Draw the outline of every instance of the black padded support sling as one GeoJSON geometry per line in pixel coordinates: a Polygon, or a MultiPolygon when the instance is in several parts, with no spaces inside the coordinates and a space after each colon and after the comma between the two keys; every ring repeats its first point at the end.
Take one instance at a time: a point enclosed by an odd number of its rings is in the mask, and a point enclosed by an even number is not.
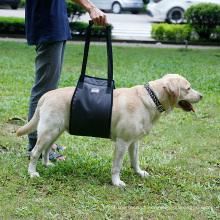
{"type": "Polygon", "coordinates": [[[81,74],[75,91],[71,103],[70,116],[69,131],[71,135],[88,136],[106,138],[110,138],[111,119],[113,98],[114,81],[113,80],[113,64],[112,51],[110,25],[107,25],[106,30],[107,51],[108,61],[108,79],[97,78],[85,75],[90,42],[91,38],[91,28],[94,22],[90,21],[88,26],[86,30],[86,39],[84,51],[84,55],[81,74]]]}

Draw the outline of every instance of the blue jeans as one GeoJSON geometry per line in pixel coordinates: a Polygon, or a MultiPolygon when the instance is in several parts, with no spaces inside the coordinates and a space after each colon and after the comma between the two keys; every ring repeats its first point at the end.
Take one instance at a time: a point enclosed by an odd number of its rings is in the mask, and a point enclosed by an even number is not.
{"type": "MultiPolygon", "coordinates": [[[[61,42],[43,43],[36,46],[36,50],[37,54],[35,61],[35,82],[32,88],[31,93],[29,108],[28,121],[33,117],[38,102],[42,95],[51,90],[58,89],[59,80],[61,75],[62,68],[65,49],[66,41],[59,41],[61,42]]],[[[36,131],[28,135],[29,140],[28,147],[28,153],[30,156],[30,153],[34,147],[36,143],[37,139],[37,133],[36,131]]]]}

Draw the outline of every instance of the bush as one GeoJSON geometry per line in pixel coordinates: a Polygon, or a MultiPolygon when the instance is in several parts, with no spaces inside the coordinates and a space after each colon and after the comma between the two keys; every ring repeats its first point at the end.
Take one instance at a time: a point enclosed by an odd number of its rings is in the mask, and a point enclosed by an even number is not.
{"type": "Polygon", "coordinates": [[[0,17],[0,34],[25,34],[25,19],[23,18],[7,17],[0,17]]]}
{"type": "Polygon", "coordinates": [[[20,7],[25,7],[25,0],[21,0],[21,2],[19,6],[20,7]]]}
{"type": "Polygon", "coordinates": [[[174,41],[190,40],[192,32],[192,28],[188,25],[187,24],[183,25],[177,24],[171,24],[162,23],[158,24],[152,24],[152,29],[151,33],[152,37],[158,40],[176,40],[174,41]]]}
{"type": "Polygon", "coordinates": [[[220,26],[219,26],[216,28],[215,29],[213,32],[213,38],[216,38],[219,42],[220,38],[220,26]]]}
{"type": "Polygon", "coordinates": [[[185,14],[185,18],[190,25],[198,34],[201,39],[205,39],[207,40],[211,38],[211,36],[215,31],[217,27],[217,25],[220,25],[220,6],[216,4],[206,3],[201,3],[196,5],[192,6],[186,10],[185,14]]]}
{"type": "Polygon", "coordinates": [[[143,0],[144,4],[148,4],[149,2],[149,0],[143,0]]]}
{"type": "MultiPolygon", "coordinates": [[[[85,31],[88,25],[87,23],[81,22],[71,22],[69,23],[72,35],[73,36],[79,36],[81,37],[85,35],[85,31]]],[[[92,36],[95,37],[101,37],[106,36],[106,29],[102,27],[96,26],[92,26],[91,31],[92,36]]]]}
{"type": "MultiPolygon", "coordinates": [[[[66,0],[67,13],[69,18],[71,19],[69,20],[74,20],[72,19],[76,16],[79,17],[87,12],[85,11],[87,10],[85,10],[81,7],[70,0],[66,0]]],[[[21,2],[19,6],[20,7],[25,7],[25,0],[21,0],[21,2]]]]}
{"type": "Polygon", "coordinates": [[[66,0],[67,11],[68,17],[71,19],[69,20],[74,20],[72,19],[76,16],[79,17],[87,12],[85,11],[87,10],[85,10],[81,7],[78,5],[74,3],[70,0],[66,0]]]}
{"type": "MultiPolygon", "coordinates": [[[[25,35],[25,19],[23,18],[5,17],[0,17],[0,34],[20,34],[25,35]]],[[[85,30],[88,25],[88,23],[80,22],[71,22],[69,23],[72,35],[72,36],[76,36],[83,37],[85,34],[85,30]]],[[[105,29],[101,27],[93,26],[91,30],[92,30],[92,35],[95,37],[101,37],[106,35],[106,29],[105,29]]]]}
{"type": "Polygon", "coordinates": [[[143,4],[141,11],[142,13],[146,13],[146,4],[143,4]]]}

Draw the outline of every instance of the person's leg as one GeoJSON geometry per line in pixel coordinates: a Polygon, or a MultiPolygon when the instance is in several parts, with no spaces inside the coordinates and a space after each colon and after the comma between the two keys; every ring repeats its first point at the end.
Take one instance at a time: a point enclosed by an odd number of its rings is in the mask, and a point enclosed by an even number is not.
{"type": "MultiPolygon", "coordinates": [[[[29,108],[29,112],[28,119],[29,121],[31,119],[35,111],[38,102],[42,95],[51,90],[57,89],[58,87],[59,81],[61,74],[65,49],[66,41],[60,41],[62,42],[44,43],[40,44],[36,46],[36,50],[37,54],[35,61],[36,68],[35,71],[35,82],[32,88],[31,93],[29,108]]],[[[29,140],[28,149],[28,154],[29,156],[32,149],[33,149],[36,143],[37,137],[37,132],[34,132],[28,135],[29,140]]]]}

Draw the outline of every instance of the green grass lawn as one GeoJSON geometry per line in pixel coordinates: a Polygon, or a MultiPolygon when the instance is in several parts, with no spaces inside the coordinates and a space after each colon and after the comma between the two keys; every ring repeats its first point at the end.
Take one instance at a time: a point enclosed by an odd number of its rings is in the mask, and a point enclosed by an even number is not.
{"type": "MultiPolygon", "coordinates": [[[[150,174],[150,178],[144,179],[133,173],[129,165],[129,158],[126,154],[121,172],[121,179],[128,185],[124,188],[116,188],[111,185],[111,168],[113,157],[114,143],[109,140],[96,138],[71,136],[66,133],[59,139],[58,143],[69,147],[63,154],[67,156],[67,160],[47,169],[38,163],[37,169],[42,177],[30,179],[27,170],[29,161],[26,157],[27,145],[28,141],[27,136],[17,138],[15,133],[19,126],[24,125],[24,121],[10,121],[9,118],[27,118],[30,92],[34,79],[34,71],[35,47],[28,47],[25,43],[5,42],[0,42],[0,185],[0,219],[181,219],[220,219],[220,76],[220,50],[195,50],[144,48],[113,47],[114,67],[114,80],[117,88],[144,84],[151,80],[157,79],[168,73],[178,73],[191,82],[193,88],[201,92],[204,96],[202,101],[194,106],[196,113],[187,113],[177,109],[168,116],[163,115],[150,135],[140,142],[140,157],[141,167],[150,174]]],[[[83,52],[83,45],[68,44],[66,50],[63,71],[59,87],[75,86],[80,74],[83,52]]],[[[91,46],[86,74],[101,77],[107,77],[106,62],[106,51],[105,46],[91,46]]]]}

